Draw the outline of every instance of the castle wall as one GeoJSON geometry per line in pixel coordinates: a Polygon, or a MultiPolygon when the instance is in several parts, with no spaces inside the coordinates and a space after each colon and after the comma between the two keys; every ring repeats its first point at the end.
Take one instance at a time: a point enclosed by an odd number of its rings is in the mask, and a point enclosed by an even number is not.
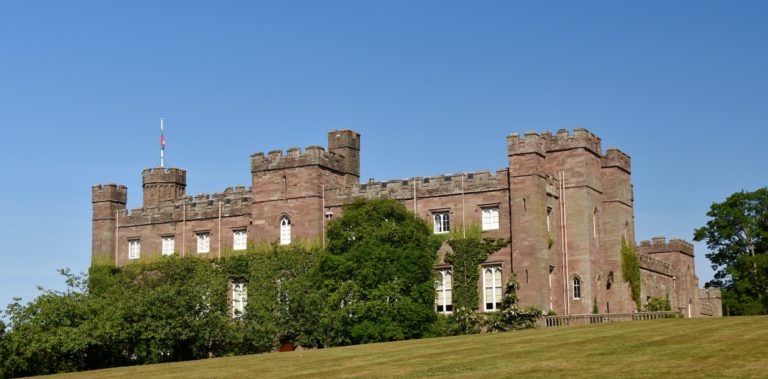
{"type": "Polygon", "coordinates": [[[698,279],[695,274],[693,245],[684,241],[677,239],[671,239],[668,243],[664,237],[656,237],[649,241],[642,241],[638,248],[638,252],[646,254],[655,259],[668,263],[672,268],[672,274],[674,277],[674,303],[679,311],[687,317],[698,317],[700,308],[698,286],[698,279]]]}
{"type": "MultiPolygon", "coordinates": [[[[127,189],[121,185],[93,186],[93,258],[114,260],[115,248],[118,252],[116,265],[128,264],[128,240],[141,240],[141,258],[150,258],[161,255],[163,236],[173,236],[177,255],[197,254],[197,233],[210,234],[210,258],[233,248],[233,231],[246,229],[249,243],[280,241],[280,219],[286,215],[291,220],[291,241],[321,239],[328,219],[342,216],[343,206],[358,198],[390,197],[399,201],[433,227],[433,214],[448,211],[452,231],[471,225],[482,225],[483,209],[498,208],[498,229],[483,231],[484,236],[509,239],[510,245],[491,255],[478,270],[488,265],[502,265],[502,284],[514,271],[521,285],[519,295],[524,305],[533,305],[562,314],[591,313],[595,304],[600,312],[612,313],[636,311],[621,273],[620,253],[622,240],[634,245],[634,221],[630,158],[619,150],[609,149],[603,155],[600,138],[582,128],[572,132],[511,134],[507,139],[509,167],[493,173],[486,171],[363,183],[359,183],[360,134],[349,130],[328,132],[328,149],[316,146],[253,154],[251,158],[252,188],[229,188],[222,193],[189,196],[185,195],[186,171],[178,169],[148,169],[143,172],[144,203],[142,208],[126,211],[127,189]],[[573,277],[580,279],[580,296],[574,297],[573,277]]],[[[664,297],[669,291],[672,303],[686,313],[690,307],[692,314],[717,314],[715,300],[704,302],[696,287],[692,247],[681,241],[655,241],[639,245],[643,299],[655,296],[664,297]]],[[[478,288],[482,302],[482,273],[478,288]]],[[[447,248],[440,250],[441,265],[447,248]]],[[[716,298],[710,292],[707,299],[716,298]]]]}

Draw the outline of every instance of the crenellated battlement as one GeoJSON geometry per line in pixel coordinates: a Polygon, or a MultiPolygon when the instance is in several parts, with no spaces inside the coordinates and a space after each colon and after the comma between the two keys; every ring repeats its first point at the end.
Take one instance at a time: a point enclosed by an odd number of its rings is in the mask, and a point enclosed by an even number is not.
{"type": "Polygon", "coordinates": [[[413,178],[399,180],[377,181],[371,180],[367,183],[361,184],[357,183],[340,189],[333,189],[326,192],[326,198],[331,202],[343,203],[355,198],[371,198],[388,197],[396,199],[408,199],[413,198],[414,184],[419,198],[479,192],[502,190],[508,187],[507,169],[500,169],[494,174],[486,170],[472,172],[413,178]]]}
{"type": "Polygon", "coordinates": [[[122,204],[127,204],[127,187],[123,185],[119,185],[112,183],[108,184],[100,184],[92,186],[92,203],[107,202],[112,202],[122,204]]]}
{"type": "Polygon", "coordinates": [[[668,243],[665,237],[654,237],[651,241],[645,240],[640,242],[640,244],[637,248],[638,252],[648,254],[678,252],[694,257],[694,248],[692,243],[679,239],[670,239],[668,243]]]}
{"type": "Polygon", "coordinates": [[[303,152],[297,147],[288,149],[284,154],[282,150],[274,150],[265,155],[262,151],[251,155],[251,173],[258,172],[317,165],[329,168],[336,171],[344,172],[344,157],[325,150],[325,148],[318,146],[307,146],[303,152]]]}
{"type": "Polygon", "coordinates": [[[623,152],[618,149],[614,148],[608,148],[605,155],[602,159],[602,168],[616,167],[628,173],[631,173],[631,160],[629,156],[623,152]]]}
{"type": "Polygon", "coordinates": [[[124,209],[119,211],[120,225],[124,226],[141,225],[168,222],[179,222],[185,220],[192,220],[218,218],[219,204],[221,204],[222,217],[227,217],[250,214],[251,200],[251,189],[242,186],[229,187],[222,192],[217,192],[213,194],[201,193],[194,195],[186,195],[175,201],[167,201],[150,208],[145,207],[128,210],[124,209]]]}
{"type": "Polygon", "coordinates": [[[142,181],[143,185],[152,184],[167,184],[172,183],[186,186],[186,171],[178,168],[164,168],[156,167],[154,168],[149,168],[142,171],[142,181]]]}
{"type": "Polygon", "coordinates": [[[519,134],[514,133],[507,136],[508,155],[514,155],[534,153],[544,156],[547,153],[544,145],[544,139],[536,132],[531,131],[525,133],[522,139],[519,134]]]}
{"type": "Polygon", "coordinates": [[[642,253],[638,253],[637,255],[641,270],[642,269],[652,271],[666,275],[671,277],[674,276],[673,268],[672,264],[653,258],[649,255],[642,253]]]}
{"type": "Polygon", "coordinates": [[[522,138],[516,133],[511,134],[507,137],[508,155],[514,155],[536,153],[544,156],[548,153],[552,152],[582,148],[587,150],[597,155],[602,155],[601,144],[601,139],[591,132],[583,128],[575,128],[572,133],[565,129],[560,129],[554,134],[548,131],[539,134],[535,132],[526,132],[522,138]]]}

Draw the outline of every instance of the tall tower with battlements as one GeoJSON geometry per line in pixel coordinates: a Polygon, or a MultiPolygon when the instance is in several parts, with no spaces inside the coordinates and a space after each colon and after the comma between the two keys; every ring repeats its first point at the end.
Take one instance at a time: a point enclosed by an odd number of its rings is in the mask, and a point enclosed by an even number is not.
{"type": "Polygon", "coordinates": [[[158,168],[145,169],[142,173],[143,201],[143,208],[153,208],[167,202],[173,202],[184,197],[186,186],[186,171],[178,168],[158,168]]]}
{"type": "Polygon", "coordinates": [[[125,210],[127,201],[127,189],[124,185],[110,184],[92,186],[92,261],[101,263],[110,262],[116,263],[114,259],[116,251],[117,217],[118,211],[125,210]]]}

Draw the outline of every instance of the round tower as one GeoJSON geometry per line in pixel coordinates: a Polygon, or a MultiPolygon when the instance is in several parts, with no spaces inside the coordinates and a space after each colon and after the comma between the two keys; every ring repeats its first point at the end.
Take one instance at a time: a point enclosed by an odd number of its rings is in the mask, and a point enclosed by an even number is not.
{"type": "Polygon", "coordinates": [[[181,198],[185,195],[186,181],[186,171],[178,168],[151,168],[145,169],[142,173],[143,201],[143,208],[149,208],[156,207],[165,202],[173,202],[181,198]]]}

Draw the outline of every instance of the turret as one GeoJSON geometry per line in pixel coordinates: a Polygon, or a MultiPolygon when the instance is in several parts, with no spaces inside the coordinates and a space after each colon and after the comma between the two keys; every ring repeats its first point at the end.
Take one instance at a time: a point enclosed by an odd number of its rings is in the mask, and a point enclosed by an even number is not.
{"type": "Polygon", "coordinates": [[[145,169],[142,173],[143,199],[143,208],[153,208],[165,202],[172,202],[182,198],[185,194],[186,182],[186,171],[178,168],[152,168],[150,169],[145,169]]]}
{"type": "Polygon", "coordinates": [[[124,185],[110,184],[96,185],[92,187],[92,206],[93,210],[92,221],[92,257],[93,263],[102,263],[113,262],[115,250],[116,237],[115,232],[117,220],[117,212],[126,208],[127,196],[127,189],[124,185]]]}
{"type": "Polygon", "coordinates": [[[333,130],[328,133],[328,148],[330,152],[344,157],[343,169],[345,176],[345,180],[346,184],[358,183],[360,174],[360,134],[352,130],[344,129],[340,130],[333,130]]]}

